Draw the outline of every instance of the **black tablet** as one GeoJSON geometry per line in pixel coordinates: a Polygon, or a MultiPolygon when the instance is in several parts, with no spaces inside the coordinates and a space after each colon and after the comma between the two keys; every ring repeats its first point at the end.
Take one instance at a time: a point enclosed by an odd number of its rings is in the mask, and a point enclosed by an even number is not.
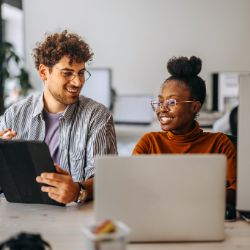
{"type": "Polygon", "coordinates": [[[56,172],[47,144],[45,142],[37,141],[11,140],[0,140],[0,185],[8,202],[25,203],[30,203],[49,204],[62,206],[63,204],[57,202],[49,198],[47,193],[41,191],[42,184],[37,183],[35,178],[43,172],[56,172]]]}

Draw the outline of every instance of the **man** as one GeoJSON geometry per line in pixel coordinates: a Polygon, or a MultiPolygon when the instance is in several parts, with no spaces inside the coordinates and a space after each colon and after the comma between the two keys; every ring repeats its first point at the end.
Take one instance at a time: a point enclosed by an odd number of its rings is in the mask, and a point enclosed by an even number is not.
{"type": "Polygon", "coordinates": [[[62,31],[64,32],[48,35],[43,42],[37,44],[33,54],[36,67],[40,77],[44,83],[44,89],[42,94],[37,96],[33,95],[11,106],[0,119],[0,137],[7,139],[21,139],[45,141],[48,145],[58,173],[43,173],[37,177],[36,181],[47,185],[42,186],[42,191],[48,193],[49,197],[59,202],[66,204],[73,201],[83,202],[86,199],[93,199],[94,156],[98,154],[117,154],[116,140],[112,116],[109,110],[102,105],[86,97],[80,96],[80,92],[86,80],[90,77],[90,73],[85,69],[85,64],[92,59],[93,55],[87,43],[81,39],[78,35],[62,31]]]}

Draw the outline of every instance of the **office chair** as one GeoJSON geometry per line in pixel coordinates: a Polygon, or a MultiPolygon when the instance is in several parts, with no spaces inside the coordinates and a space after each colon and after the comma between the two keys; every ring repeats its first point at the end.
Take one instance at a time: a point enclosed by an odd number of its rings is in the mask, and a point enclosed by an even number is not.
{"type": "Polygon", "coordinates": [[[229,120],[230,127],[231,133],[233,136],[237,136],[238,119],[238,106],[237,106],[233,108],[230,113],[229,120]]]}

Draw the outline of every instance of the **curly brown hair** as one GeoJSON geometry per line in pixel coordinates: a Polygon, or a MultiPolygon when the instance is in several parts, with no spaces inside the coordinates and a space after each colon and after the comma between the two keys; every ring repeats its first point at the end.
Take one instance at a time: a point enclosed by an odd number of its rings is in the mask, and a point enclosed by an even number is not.
{"type": "Polygon", "coordinates": [[[45,40],[37,43],[37,47],[33,49],[33,54],[35,66],[38,70],[41,63],[50,68],[51,68],[61,60],[65,56],[69,57],[70,61],[69,62],[70,66],[74,62],[79,63],[91,61],[94,54],[92,52],[89,46],[81,37],[74,33],[70,33],[65,29],[63,32],[51,34],[46,34],[45,40]]]}

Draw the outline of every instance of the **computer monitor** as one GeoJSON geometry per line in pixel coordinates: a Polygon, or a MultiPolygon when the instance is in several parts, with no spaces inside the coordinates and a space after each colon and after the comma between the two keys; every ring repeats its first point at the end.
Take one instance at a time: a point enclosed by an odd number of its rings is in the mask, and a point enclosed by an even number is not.
{"type": "Polygon", "coordinates": [[[218,73],[214,73],[212,76],[213,79],[212,84],[212,110],[215,111],[224,112],[228,111],[232,108],[238,104],[239,86],[239,79],[240,73],[238,72],[220,72],[218,73]]]}
{"type": "Polygon", "coordinates": [[[238,165],[237,170],[238,168],[237,179],[238,180],[237,187],[237,209],[241,211],[250,211],[250,158],[249,154],[250,136],[250,114],[249,116],[250,108],[250,99],[249,95],[250,91],[250,72],[248,75],[244,75],[240,76],[239,93],[239,98],[238,121],[238,149],[237,153],[238,161],[238,165]]]}
{"type": "Polygon", "coordinates": [[[147,125],[151,124],[153,120],[154,114],[150,105],[150,103],[153,99],[153,95],[148,94],[150,95],[117,95],[115,101],[113,113],[114,121],[116,124],[139,125],[147,125]]]}
{"type": "Polygon", "coordinates": [[[91,68],[87,70],[91,73],[91,77],[86,81],[81,92],[81,95],[83,95],[103,104],[104,105],[108,108],[110,109],[112,105],[112,87],[111,89],[112,83],[112,72],[110,68],[91,68]]]}

